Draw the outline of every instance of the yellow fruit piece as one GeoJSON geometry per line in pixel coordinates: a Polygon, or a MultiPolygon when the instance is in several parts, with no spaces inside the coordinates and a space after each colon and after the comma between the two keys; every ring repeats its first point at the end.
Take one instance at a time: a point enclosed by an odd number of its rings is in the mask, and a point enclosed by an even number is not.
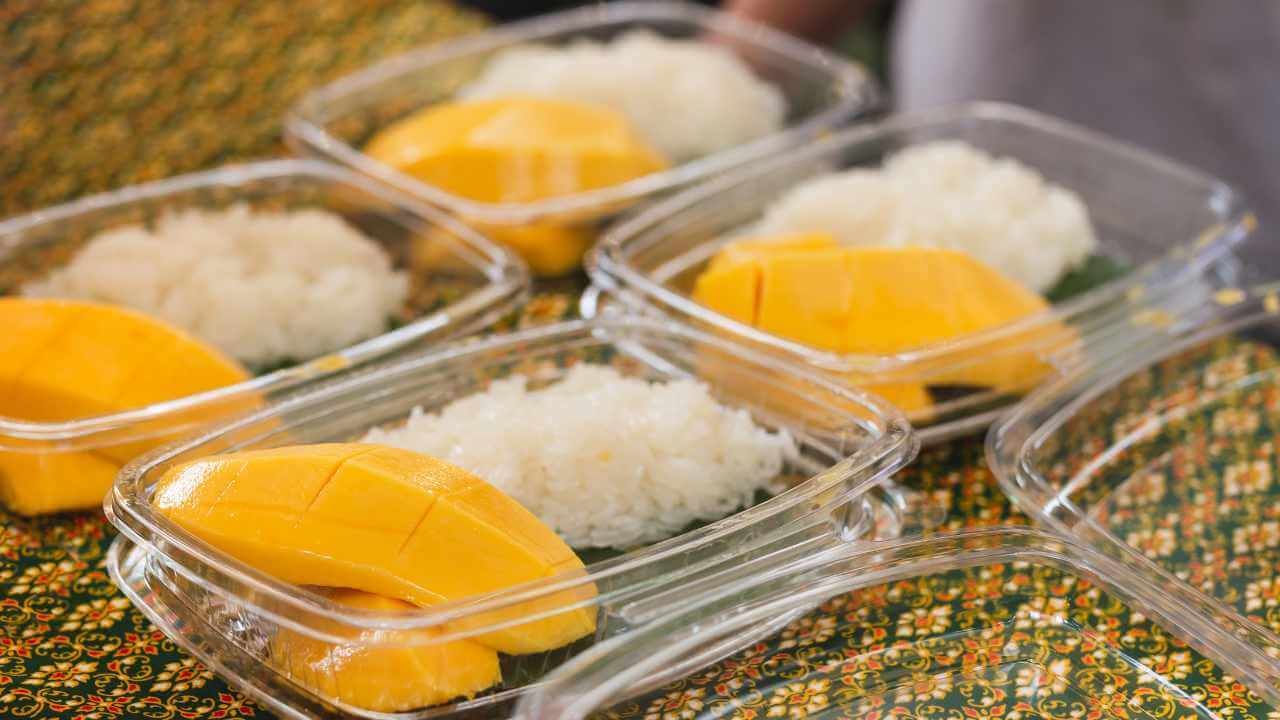
{"type": "Polygon", "coordinates": [[[932,248],[846,248],[845,270],[853,286],[859,288],[849,309],[845,346],[850,353],[889,354],[910,350],[998,326],[1047,309],[1048,305],[1044,299],[963,252],[932,248]]]}
{"type": "Polygon", "coordinates": [[[845,330],[848,324],[849,309],[856,305],[867,288],[852,281],[846,263],[846,251],[840,247],[799,251],[787,250],[770,255],[762,264],[756,325],[762,330],[818,348],[840,352],[846,351],[845,330]]]}
{"type": "MultiPolygon", "coordinates": [[[[853,289],[843,273],[843,253],[834,237],[825,233],[796,233],[784,235],[746,238],[726,245],[696,279],[693,294],[695,300],[737,321],[824,349],[844,351],[845,322],[843,309],[850,302],[853,289]],[[818,278],[807,275],[811,265],[805,256],[810,252],[833,259],[832,264],[819,270],[831,284],[822,289],[818,278]],[[761,315],[761,300],[766,294],[763,287],[767,278],[770,286],[770,307],[761,315]]],[[[907,382],[869,384],[864,378],[852,378],[851,383],[879,395],[902,410],[912,412],[933,404],[923,384],[907,382]]]]}
{"type": "Polygon", "coordinates": [[[15,512],[27,516],[72,510],[100,507],[107,490],[113,482],[121,467],[119,462],[93,452],[0,452],[0,502],[15,512]]]}
{"type": "MultiPolygon", "coordinates": [[[[854,286],[871,288],[859,294],[848,319],[846,350],[852,353],[899,353],[998,327],[1047,310],[1050,306],[1042,297],[967,254],[952,250],[916,248],[849,248],[848,270],[854,286]]],[[[966,385],[986,387],[1005,392],[1024,390],[1039,382],[1052,368],[1041,359],[1049,351],[1063,347],[1074,338],[1073,332],[1057,321],[948,354],[943,369],[922,378],[927,385],[966,385]]]]}
{"type": "MultiPolygon", "coordinates": [[[[0,416],[35,422],[61,422],[114,413],[242,382],[250,377],[243,368],[214,349],[184,333],[148,316],[118,306],[54,299],[0,298],[0,327],[6,328],[7,341],[0,355],[0,416]]],[[[12,509],[25,515],[97,507],[119,466],[138,454],[171,440],[167,435],[119,446],[80,452],[0,452],[0,494],[12,509]]]]}
{"type": "MultiPolygon", "coordinates": [[[[489,203],[526,203],[613,186],[667,168],[669,162],[641,138],[619,112],[589,104],[530,97],[511,97],[437,104],[419,111],[380,131],[365,147],[367,155],[404,173],[463,198],[489,203]]],[[[483,232],[515,249],[539,275],[559,275],[577,266],[596,233],[583,224],[544,221],[527,226],[476,225],[483,232]]]]}
{"type": "Polygon", "coordinates": [[[895,383],[864,383],[858,382],[856,386],[879,396],[905,413],[912,413],[920,411],[930,406],[933,402],[923,384],[907,382],[895,383]]]}
{"type": "MultiPolygon", "coordinates": [[[[380,712],[401,712],[443,703],[461,697],[469,697],[502,681],[497,653],[484,645],[470,641],[437,642],[442,630],[434,628],[406,630],[355,630],[335,622],[322,631],[346,638],[345,642],[333,643],[283,628],[271,641],[272,654],[289,678],[321,696],[364,709],[380,712]]],[[[394,599],[348,589],[325,589],[319,591],[336,602],[356,608],[384,611],[409,610],[416,606],[394,599]]]]}
{"type": "Polygon", "coordinates": [[[641,139],[622,115],[612,110],[583,103],[528,97],[511,97],[498,99],[444,103],[421,110],[379,132],[365,147],[367,155],[421,180],[468,199],[498,203],[530,202],[614,185],[666,168],[668,161],[641,139]]]}
{"type": "MultiPolygon", "coordinates": [[[[470,222],[473,228],[490,239],[509,247],[526,262],[534,273],[541,277],[555,277],[568,273],[579,266],[585,253],[596,240],[596,228],[589,224],[566,224],[538,223],[526,225],[498,225],[470,222]]],[[[451,272],[474,273],[474,264],[462,256],[455,241],[444,231],[433,227],[415,238],[412,259],[413,267],[426,272],[451,272]]]]}
{"type": "MultiPolygon", "coordinates": [[[[832,237],[818,233],[745,240],[725,246],[694,283],[693,299],[725,315],[774,334],[824,350],[849,354],[894,355],[1006,324],[1047,309],[1047,301],[963,252],[931,248],[839,247],[832,237]]],[[[1049,350],[1063,347],[1074,336],[1059,322],[1004,337],[992,345],[956,351],[940,372],[921,371],[921,382],[875,383],[873,378],[858,378],[852,382],[880,394],[906,411],[920,410],[931,404],[925,385],[976,385],[1009,391],[1023,389],[1037,382],[1050,368],[1040,358],[1049,350]]]]}
{"type": "Polygon", "coordinates": [[[595,229],[589,225],[557,224],[544,222],[521,226],[477,225],[478,229],[492,239],[509,247],[528,264],[533,273],[543,277],[554,277],[568,273],[579,266],[587,250],[594,244],[596,237],[595,229]]]}
{"type": "MultiPolygon", "coordinates": [[[[202,539],[249,564],[288,582],[353,588],[425,606],[463,599],[566,572],[582,572],[582,563],[557,536],[520,505],[479,478],[441,460],[404,450],[363,443],[294,446],[209,457],[172,468],[159,481],[152,501],[157,510],[202,539]]],[[[596,628],[593,609],[570,609],[544,619],[478,635],[476,641],[505,653],[520,654],[550,650],[589,634],[596,628]]],[[[471,630],[483,623],[510,621],[540,610],[555,610],[594,596],[595,588],[589,585],[490,614],[460,627],[471,630]]]]}
{"type": "Polygon", "coordinates": [[[760,262],[773,255],[789,251],[802,251],[832,248],[839,247],[835,237],[827,233],[801,232],[771,236],[743,238],[726,245],[713,259],[708,269],[714,269],[721,265],[735,264],[742,262],[760,262]]]}
{"type": "MultiPolygon", "coordinates": [[[[562,224],[543,222],[524,225],[497,225],[471,221],[466,221],[476,230],[490,239],[509,247],[528,264],[533,273],[541,277],[558,277],[578,268],[586,251],[596,242],[598,230],[594,223],[587,222],[562,224]]],[[[414,238],[411,261],[414,268],[429,272],[474,272],[474,262],[466,260],[449,234],[437,228],[431,228],[414,238]]]]}
{"type": "Polygon", "coordinates": [[[696,279],[693,294],[695,300],[735,320],[754,326],[758,324],[765,259],[788,251],[816,250],[836,247],[836,241],[831,235],[820,233],[797,233],[770,237],[741,239],[725,246],[712,260],[706,270],[696,279]]]}
{"type": "Polygon", "coordinates": [[[751,326],[755,326],[761,275],[759,264],[752,262],[721,262],[710,267],[697,278],[693,295],[696,300],[725,316],[751,326]]]}

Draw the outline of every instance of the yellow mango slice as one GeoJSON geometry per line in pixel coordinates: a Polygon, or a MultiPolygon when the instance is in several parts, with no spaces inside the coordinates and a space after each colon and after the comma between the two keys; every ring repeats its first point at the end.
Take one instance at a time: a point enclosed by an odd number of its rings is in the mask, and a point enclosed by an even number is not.
{"type": "MultiPolygon", "coordinates": [[[[60,422],[119,412],[242,382],[250,377],[242,367],[198,340],[149,316],[116,306],[79,301],[0,297],[0,327],[13,330],[0,353],[0,416],[36,422],[60,422]]],[[[10,508],[25,515],[97,507],[121,463],[172,438],[165,436],[125,445],[82,452],[0,452],[0,494],[10,508]]],[[[246,409],[257,401],[249,400],[240,409],[246,409]]]]}
{"type": "MultiPolygon", "coordinates": [[[[589,224],[571,224],[537,223],[525,225],[498,225],[467,221],[472,227],[489,238],[509,247],[526,262],[536,275],[549,278],[566,274],[579,266],[585,253],[596,240],[596,228],[589,224]]],[[[428,272],[473,272],[474,265],[459,256],[458,252],[444,232],[433,228],[414,238],[412,263],[415,268],[428,272]]]]}
{"type": "Polygon", "coordinates": [[[1044,299],[963,252],[932,248],[846,248],[845,270],[851,283],[859,289],[849,307],[845,344],[848,352],[884,354],[903,352],[993,327],[1042,311],[1049,306],[1044,299]]]}
{"type": "Polygon", "coordinates": [[[733,319],[754,326],[758,323],[765,260],[773,255],[790,251],[816,250],[837,247],[833,236],[823,233],[796,233],[778,236],[745,238],[726,245],[711,261],[705,271],[696,279],[693,294],[695,300],[733,319]]]}
{"type": "MultiPolygon", "coordinates": [[[[896,353],[994,328],[1046,310],[1050,306],[1044,299],[964,252],[941,249],[909,248],[850,248],[847,267],[853,284],[874,289],[858,294],[848,319],[846,348],[853,353],[896,353]]],[[[1051,368],[1040,359],[1041,348],[1067,343],[1072,334],[1058,322],[1001,339],[987,346],[957,351],[946,361],[957,367],[930,374],[924,381],[934,385],[973,385],[1008,391],[1024,389],[1041,379],[1051,368]]]]}
{"type": "Polygon", "coordinates": [[[118,461],[93,452],[0,452],[0,502],[13,511],[27,516],[71,510],[101,507],[104,496],[122,467],[118,461]]]}
{"type": "Polygon", "coordinates": [[[854,385],[868,392],[876,394],[905,413],[916,413],[929,407],[933,402],[926,389],[922,383],[903,382],[895,383],[871,383],[855,381],[854,385]]]}
{"type": "Polygon", "coordinates": [[[851,278],[846,265],[846,252],[839,247],[804,251],[784,251],[772,254],[763,262],[756,324],[762,330],[821,349],[842,352],[847,350],[845,332],[848,321],[849,311],[866,289],[851,278]]]}
{"type": "Polygon", "coordinates": [[[496,99],[447,103],[430,106],[382,130],[366,145],[365,152],[377,160],[428,183],[467,198],[487,202],[530,202],[618,184],[665,168],[668,161],[642,140],[622,115],[612,110],[583,103],[528,97],[511,97],[496,99]]]}
{"type": "MultiPolygon", "coordinates": [[[[583,565],[565,544],[523,507],[475,476],[440,460],[401,449],[365,444],[330,444],[295,446],[214,456],[171,468],[158,483],[152,502],[157,510],[202,539],[249,564],[288,582],[352,588],[426,606],[455,601],[566,572],[582,572],[583,565]]],[[[573,609],[544,619],[478,635],[476,641],[505,653],[518,654],[546,651],[590,634],[596,628],[593,609],[573,609]]],[[[594,596],[593,585],[559,593],[463,624],[463,629],[521,618],[536,610],[555,610],[594,596]]]]}
{"type": "Polygon", "coordinates": [[[753,262],[760,263],[773,255],[790,251],[818,250],[838,247],[838,243],[832,234],[812,232],[800,232],[773,236],[749,237],[737,240],[725,246],[711,261],[708,270],[713,270],[722,265],[730,265],[742,262],[753,262]]]}
{"type": "MultiPolygon", "coordinates": [[[[493,99],[444,103],[425,108],[377,132],[364,149],[371,157],[417,179],[467,199],[493,203],[526,203],[613,186],[669,167],[666,159],[641,138],[624,117],[613,110],[588,104],[542,98],[513,96],[493,99]]],[[[517,251],[540,276],[558,275],[576,267],[595,237],[581,218],[577,224],[545,221],[529,225],[477,225],[478,229],[517,251]]]]}
{"type": "MultiPolygon", "coordinates": [[[[356,631],[333,622],[324,632],[349,638],[347,642],[333,643],[286,629],[281,630],[271,641],[272,655],[288,677],[321,696],[357,707],[378,712],[401,712],[443,703],[461,697],[469,697],[502,681],[497,652],[473,641],[436,642],[442,631],[434,628],[408,630],[356,631]]],[[[339,603],[357,608],[385,611],[414,609],[413,605],[395,599],[348,589],[322,589],[321,593],[339,603]]]]}
{"type": "MultiPolygon", "coordinates": [[[[833,236],[826,233],[796,233],[774,236],[745,238],[726,245],[696,279],[692,295],[695,300],[730,318],[819,348],[844,351],[844,310],[832,311],[846,306],[852,289],[843,274],[842,252],[833,236]],[[831,264],[817,269],[832,282],[828,288],[815,293],[807,286],[819,284],[806,274],[811,265],[806,258],[809,252],[834,260],[831,264]],[[766,274],[770,281],[770,306],[762,319],[761,310],[766,274]],[[789,259],[772,266],[773,258],[786,255],[789,259]],[[798,286],[792,294],[785,287],[787,283],[798,286]]],[[[875,393],[907,412],[927,408],[932,403],[923,384],[906,382],[869,384],[864,377],[850,378],[850,383],[875,393]]]]}
{"type": "MultiPolygon", "coordinates": [[[[20,374],[37,361],[43,353],[52,348],[54,341],[69,331],[76,314],[72,312],[62,312],[46,308],[39,304],[28,304],[17,299],[0,297],[0,322],[4,322],[5,340],[0,353],[0,379],[12,378],[20,374]]],[[[0,403],[9,392],[4,386],[0,386],[0,403]]]]}
{"type": "Polygon", "coordinates": [[[595,229],[587,225],[559,224],[547,222],[542,222],[520,226],[477,225],[477,229],[492,239],[509,247],[528,264],[532,272],[542,277],[554,277],[566,274],[579,266],[585,253],[596,241],[595,229]]]}
{"type": "MultiPolygon", "coordinates": [[[[718,312],[777,335],[821,349],[850,354],[894,355],[1006,324],[1047,309],[1047,301],[963,252],[930,248],[839,247],[829,235],[813,233],[744,240],[725,246],[696,280],[692,298],[718,312]]],[[[975,385],[1006,391],[1026,389],[1050,370],[1040,356],[1071,341],[1072,333],[1058,322],[1004,338],[990,346],[957,351],[947,362],[955,367],[937,372],[922,371],[920,382],[875,383],[874,378],[854,377],[851,382],[878,393],[906,411],[918,411],[933,404],[924,385],[975,385]]]]}
{"type": "Polygon", "coordinates": [[[722,262],[709,268],[697,278],[693,295],[699,302],[732,319],[751,326],[756,326],[761,277],[761,269],[757,262],[722,262]]]}

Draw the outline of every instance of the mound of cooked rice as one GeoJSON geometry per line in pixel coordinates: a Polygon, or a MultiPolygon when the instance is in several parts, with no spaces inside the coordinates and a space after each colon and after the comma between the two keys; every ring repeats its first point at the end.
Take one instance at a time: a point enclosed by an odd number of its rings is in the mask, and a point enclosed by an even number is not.
{"type": "Polygon", "coordinates": [[[439,457],[470,471],[512,496],[575,547],[630,547],[671,537],[694,521],[719,519],[750,503],[757,490],[767,487],[782,472],[784,459],[795,452],[793,440],[785,431],[774,433],[755,425],[747,411],[717,404],[704,384],[689,380],[655,383],[625,377],[609,366],[575,365],[560,381],[534,391],[527,390],[523,375],[493,382],[486,391],[457,400],[433,415],[416,408],[402,428],[370,430],[363,441],[395,446],[439,457]]]}
{"type": "Polygon", "coordinates": [[[383,249],[332,213],[311,209],[285,213],[253,211],[242,205],[222,211],[187,210],[162,216],[151,230],[141,226],[118,227],[93,237],[66,266],[23,288],[25,295],[76,298],[106,302],[134,308],[190,332],[252,367],[314,357],[381,333],[407,298],[408,278],[395,270],[383,249]]]}
{"type": "Polygon", "coordinates": [[[785,122],[786,101],[776,88],[755,76],[741,59],[728,49],[695,40],[672,40],[638,29],[605,44],[584,40],[561,47],[523,46],[496,53],[479,77],[457,93],[463,98],[485,98],[515,94],[529,94],[604,105],[624,114],[645,138],[674,162],[681,162],[753,140],[779,130],[785,122]]]}
{"type": "Polygon", "coordinates": [[[1074,192],[1048,182],[1034,170],[1011,158],[997,158],[959,141],[940,141],[909,147],[888,158],[880,169],[858,169],[817,177],[792,189],[771,207],[753,231],[764,234],[825,230],[847,245],[896,247],[915,246],[947,248],[964,251],[1039,293],[1050,289],[1067,271],[1083,262],[1098,245],[1085,205],[1074,192]]]}

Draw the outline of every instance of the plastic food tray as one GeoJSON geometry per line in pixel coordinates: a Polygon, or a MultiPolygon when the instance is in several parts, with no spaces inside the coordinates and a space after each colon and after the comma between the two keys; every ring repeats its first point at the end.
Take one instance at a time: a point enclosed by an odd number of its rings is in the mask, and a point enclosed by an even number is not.
{"type": "MultiPolygon", "coordinates": [[[[730,336],[861,386],[923,383],[965,367],[1030,354],[1057,368],[1078,359],[1074,339],[1117,325],[1149,289],[1176,294],[1174,289],[1212,274],[1235,278],[1231,248],[1251,231],[1253,223],[1237,194],[1224,183],[1162,158],[1028,110],[1000,104],[974,104],[916,115],[903,115],[848,129],[797,151],[714,180],[652,206],[612,227],[587,261],[588,271],[597,287],[584,296],[583,312],[596,313],[601,291],[620,301],[626,312],[657,312],[730,336]],[[1078,194],[1086,204],[1099,239],[1099,253],[1133,268],[1128,274],[1055,305],[1051,311],[1012,324],[896,355],[852,355],[819,350],[741,324],[694,302],[688,294],[703,266],[733,234],[754,222],[785,190],[811,177],[853,167],[879,164],[885,155],[910,145],[941,139],[963,141],[996,155],[1013,157],[1078,194]],[[1053,331],[1061,321],[1074,331],[1053,331]]],[[[926,443],[982,428],[1017,398],[1018,391],[969,391],[935,396],[933,404],[908,415],[926,443]]]]}
{"type": "Polygon", "coordinates": [[[1196,718],[1263,717],[1275,707],[1276,691],[1270,687],[1246,688],[1232,675],[1241,667],[1200,640],[1214,626],[1208,618],[1186,615],[1144,579],[1132,577],[1125,566],[1083,544],[1034,529],[1005,528],[970,531],[866,545],[834,544],[827,552],[797,554],[785,570],[760,581],[731,584],[630,634],[595,646],[564,665],[549,681],[520,700],[515,716],[523,720],[580,720],[584,718],[864,718],[1196,718]],[[793,620],[762,638],[757,628],[780,617],[793,620]],[[1221,664],[1218,669],[1202,662],[1202,652],[1221,664]]]}
{"type": "MultiPolygon", "coordinates": [[[[426,717],[470,710],[496,714],[528,686],[586,645],[641,625],[737,575],[743,562],[811,546],[835,534],[852,541],[891,537],[938,522],[936,507],[894,485],[888,478],[913,457],[917,446],[902,415],[878,400],[725,340],[676,325],[634,317],[569,323],[471,342],[362,373],[286,399],[273,407],[135,461],[124,469],[106,503],[108,518],[122,531],[110,563],[113,578],[138,607],[180,644],[275,711],[293,718],[337,712],[385,718],[310,692],[281,675],[286,660],[273,652],[271,639],[284,628],[328,642],[367,643],[404,641],[368,639],[373,631],[441,626],[593,583],[599,594],[580,605],[597,608],[597,637],[550,653],[503,658],[504,686],[472,700],[393,716],[426,717]],[[589,563],[585,575],[563,575],[483,596],[408,613],[357,611],[335,604],[303,588],[276,581],[220,553],[152,512],[149,500],[156,479],[175,462],[235,449],[357,439],[372,427],[398,423],[417,405],[428,411],[484,388],[491,380],[520,372],[534,388],[560,377],[568,366],[585,361],[611,364],[626,375],[656,379],[694,377],[708,384],[720,402],[749,410],[758,423],[792,432],[801,450],[784,471],[789,489],[737,514],[648,547],[589,563]]],[[[469,630],[439,634],[435,642],[483,633],[487,626],[468,621],[469,630]]]]}
{"type": "Polygon", "coordinates": [[[831,53],[770,29],[690,4],[679,3],[617,2],[514,23],[393,58],[311,92],[293,109],[286,121],[286,138],[297,151],[330,159],[446,209],[480,228],[493,229],[545,223],[581,229],[593,236],[600,225],[624,209],[668,191],[710,178],[732,167],[775,154],[798,145],[843,122],[870,112],[880,103],[877,85],[865,70],[831,53]],[[639,28],[673,39],[699,37],[734,50],[757,74],[780,89],[790,106],[786,127],[775,134],[612,187],[530,203],[482,203],[463,198],[414,179],[368,157],[359,149],[381,127],[422,107],[451,98],[459,88],[477,75],[492,54],[521,44],[565,44],[578,39],[606,40],[639,28]]]}
{"type": "Polygon", "coordinates": [[[990,433],[987,454],[1005,492],[1028,514],[1130,567],[1130,572],[1180,604],[1183,617],[1209,623],[1201,638],[1218,646],[1216,657],[1231,657],[1236,677],[1258,691],[1280,687],[1280,483],[1276,457],[1280,416],[1280,301],[1275,288],[1261,287],[1247,292],[1226,288],[1216,292],[1215,314],[1199,310],[1146,315],[1122,352],[1100,353],[1091,362],[1035,392],[990,433]]]}
{"type": "Polygon", "coordinates": [[[401,327],[333,353],[232,386],[114,414],[56,423],[43,423],[0,417],[0,452],[24,467],[22,482],[57,482],[55,467],[63,456],[143,441],[151,446],[243,411],[257,402],[273,400],[305,383],[369,361],[386,358],[399,350],[435,342],[482,327],[509,311],[528,292],[528,274],[518,259],[438,210],[425,206],[349,171],[313,160],[284,160],[234,166],[122,189],[0,222],[0,293],[18,293],[21,285],[70,260],[76,251],[97,233],[124,225],[150,223],[167,211],[189,208],[219,208],[236,204],[275,209],[318,207],[338,214],[385,248],[398,266],[410,272],[412,297],[397,319],[401,327]]]}

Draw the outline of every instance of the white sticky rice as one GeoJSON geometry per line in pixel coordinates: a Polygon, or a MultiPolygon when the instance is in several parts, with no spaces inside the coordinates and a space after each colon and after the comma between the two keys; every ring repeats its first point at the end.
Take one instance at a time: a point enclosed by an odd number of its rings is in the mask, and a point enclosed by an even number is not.
{"type": "Polygon", "coordinates": [[[817,177],[792,189],[769,208],[752,233],[775,234],[799,231],[826,231],[846,245],[895,247],[914,246],[949,248],[966,252],[1037,292],[1047,291],[1067,271],[1083,262],[1098,245],[1085,205],[1074,192],[1046,181],[1038,172],[1011,158],[997,158],[960,141],[940,141],[909,147],[888,158],[880,169],[858,169],[817,177]]]}
{"type": "Polygon", "coordinates": [[[604,44],[583,40],[562,47],[520,46],[497,53],[488,63],[478,78],[460,90],[459,97],[479,99],[516,94],[529,94],[607,106],[625,115],[642,135],[673,162],[682,162],[752,140],[779,130],[785,122],[786,102],[779,90],[759,78],[730,50],[700,41],[667,39],[645,30],[635,30],[604,44]]]}
{"type": "Polygon", "coordinates": [[[22,289],[25,295],[87,299],[131,307],[190,332],[252,367],[312,358],[385,331],[389,318],[403,305],[408,291],[408,276],[395,270],[383,249],[332,213],[310,209],[286,213],[253,211],[242,205],[222,211],[185,210],[160,217],[152,230],[141,226],[118,227],[93,237],[67,265],[22,289]]]}
{"type": "Polygon", "coordinates": [[[526,379],[519,375],[493,382],[486,391],[457,400],[433,415],[415,409],[403,427],[371,430],[363,441],[390,445],[435,456],[468,470],[512,496],[574,547],[630,547],[671,537],[696,520],[717,520],[750,503],[756,491],[770,486],[796,448],[789,434],[759,428],[746,411],[717,404],[704,384],[689,380],[654,383],[624,376],[608,366],[582,364],[572,367],[562,380],[535,391],[526,390],[526,379]]]}

